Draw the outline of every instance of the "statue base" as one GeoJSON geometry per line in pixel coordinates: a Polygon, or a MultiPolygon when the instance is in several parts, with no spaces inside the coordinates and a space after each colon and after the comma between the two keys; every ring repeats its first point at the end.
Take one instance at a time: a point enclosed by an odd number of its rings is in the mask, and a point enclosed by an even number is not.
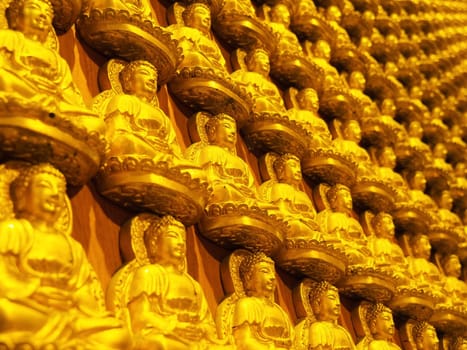
{"type": "Polygon", "coordinates": [[[325,118],[330,120],[335,119],[343,120],[358,119],[359,117],[356,112],[359,107],[350,94],[346,89],[342,88],[335,87],[331,87],[324,90],[320,98],[320,102],[319,113],[325,118]]]}
{"type": "Polygon", "coordinates": [[[33,163],[47,162],[58,168],[65,176],[69,185],[80,186],[86,183],[98,170],[105,148],[105,140],[96,132],[88,132],[85,128],[77,126],[67,119],[53,113],[35,108],[29,108],[27,101],[22,105],[22,101],[14,102],[9,101],[6,105],[0,107],[0,158],[9,159],[18,159],[33,163]]]}
{"type": "Polygon", "coordinates": [[[456,231],[448,227],[444,227],[440,225],[432,225],[427,232],[428,237],[432,246],[439,252],[447,254],[455,253],[459,243],[460,243],[461,239],[462,238],[457,235],[456,231]]]}
{"type": "Polygon", "coordinates": [[[117,11],[111,8],[105,9],[92,9],[89,15],[82,14],[77,23],[77,29],[80,35],[86,43],[100,53],[108,57],[118,57],[128,61],[137,60],[145,60],[150,62],[158,69],[158,84],[163,85],[171,78],[180,60],[180,51],[177,47],[176,41],[172,39],[171,34],[147,20],[143,20],[141,16],[131,14],[127,11],[121,10],[117,11]]]}
{"type": "Polygon", "coordinates": [[[185,67],[171,80],[168,86],[172,94],[174,94],[178,100],[188,107],[196,111],[203,110],[214,114],[225,113],[235,118],[240,128],[248,118],[252,103],[248,95],[240,88],[236,84],[233,80],[216,73],[213,69],[207,69],[199,67],[185,67]]]}
{"type": "Polygon", "coordinates": [[[297,275],[304,275],[316,281],[321,281],[325,280],[332,284],[341,279],[345,274],[348,262],[344,252],[333,247],[329,244],[306,238],[294,237],[294,239],[285,239],[285,246],[281,249],[276,258],[278,265],[287,272],[297,275]]]}
{"type": "Polygon", "coordinates": [[[391,214],[393,217],[396,227],[400,228],[404,232],[427,232],[429,228],[430,222],[432,222],[432,218],[426,210],[427,209],[419,208],[414,205],[396,205],[396,208],[391,214]]]}
{"type": "Polygon", "coordinates": [[[432,316],[435,303],[434,297],[418,289],[414,289],[400,288],[390,302],[389,306],[394,312],[415,320],[426,321],[432,316]]]}
{"type": "Polygon", "coordinates": [[[249,149],[258,156],[270,151],[275,152],[280,154],[291,153],[300,158],[302,158],[308,147],[309,139],[311,137],[306,130],[294,121],[290,121],[286,115],[263,113],[254,113],[252,117],[247,121],[241,129],[241,132],[249,149]]]}
{"type": "MultiPolygon", "coordinates": [[[[187,226],[194,224],[200,219],[209,195],[208,184],[198,178],[192,178],[193,170],[184,172],[180,168],[171,167],[164,161],[156,162],[149,158],[145,159],[137,159],[132,157],[122,158],[112,157],[106,161],[100,170],[96,179],[98,190],[102,195],[126,208],[146,210],[162,215],[171,215],[187,226]]],[[[200,170],[200,179],[202,175],[200,170]]]]}
{"type": "Polygon", "coordinates": [[[229,249],[241,247],[254,251],[259,250],[270,256],[276,254],[282,246],[285,228],[285,224],[273,216],[267,214],[266,210],[263,210],[258,207],[250,207],[245,204],[238,204],[228,203],[222,205],[214,204],[210,205],[198,225],[201,234],[216,243],[229,249]]]}
{"type": "Polygon", "coordinates": [[[369,179],[364,179],[358,180],[357,178],[357,182],[351,189],[352,197],[355,202],[356,206],[364,210],[367,209],[377,212],[383,211],[390,212],[394,209],[395,201],[397,195],[394,189],[386,183],[369,179]]]}
{"type": "Polygon", "coordinates": [[[302,163],[302,172],[308,177],[319,182],[323,181],[331,185],[339,183],[351,187],[355,182],[356,178],[357,164],[349,158],[343,156],[335,153],[332,149],[314,149],[308,151],[304,156],[302,163]]]}
{"type": "Polygon", "coordinates": [[[467,332],[467,316],[466,314],[451,308],[440,308],[439,310],[435,310],[429,321],[436,329],[444,333],[456,335],[465,335],[467,332]]]}

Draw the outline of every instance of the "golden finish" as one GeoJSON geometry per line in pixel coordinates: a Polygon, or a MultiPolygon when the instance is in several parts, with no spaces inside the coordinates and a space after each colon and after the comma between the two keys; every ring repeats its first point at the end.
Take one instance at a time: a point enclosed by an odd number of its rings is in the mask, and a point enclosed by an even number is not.
{"type": "Polygon", "coordinates": [[[220,244],[230,246],[243,246],[252,249],[259,249],[269,253],[277,251],[282,244],[285,226],[273,213],[279,211],[276,206],[258,198],[257,190],[252,172],[247,163],[236,154],[236,146],[237,132],[235,119],[226,114],[219,114],[213,117],[203,113],[197,113],[191,120],[191,135],[193,140],[201,140],[191,145],[186,151],[187,158],[193,161],[205,170],[210,184],[213,190],[200,223],[200,230],[203,235],[220,244]]]}
{"type": "Polygon", "coordinates": [[[17,158],[34,162],[50,162],[62,171],[71,185],[83,185],[97,172],[105,147],[105,142],[102,135],[105,125],[98,115],[87,109],[78,89],[73,83],[70,69],[67,63],[57,52],[58,41],[51,23],[55,13],[50,2],[46,0],[20,0],[11,2],[6,12],[8,28],[0,27],[0,134],[2,155],[7,158],[17,158]]]}
{"type": "Polygon", "coordinates": [[[343,251],[335,248],[324,240],[319,226],[316,221],[316,212],[312,202],[303,189],[300,161],[296,156],[289,154],[280,155],[269,153],[264,156],[262,167],[263,177],[266,181],[259,187],[260,198],[278,207],[277,211],[270,210],[269,213],[274,214],[288,224],[285,239],[285,245],[278,255],[276,259],[282,268],[293,273],[300,273],[318,280],[336,281],[345,274],[347,259],[343,251]]]}
{"type": "Polygon", "coordinates": [[[0,256],[2,271],[2,291],[0,295],[0,313],[3,321],[0,327],[0,343],[5,344],[12,349],[16,344],[25,343],[32,347],[40,348],[53,345],[61,349],[70,348],[130,349],[129,335],[120,322],[112,317],[105,309],[102,289],[81,245],[71,237],[72,225],[72,215],[70,202],[66,194],[66,182],[64,176],[47,162],[32,166],[22,163],[8,163],[1,166],[1,177],[3,192],[1,229],[0,256]]]}
{"type": "Polygon", "coordinates": [[[290,120],[285,109],[283,100],[277,87],[269,80],[270,63],[268,53],[262,49],[255,49],[247,53],[241,50],[236,51],[237,64],[241,68],[232,73],[232,77],[251,97],[254,102],[252,106],[250,115],[247,121],[240,124],[244,138],[250,149],[261,155],[268,151],[283,153],[288,152],[301,157],[308,147],[308,138],[311,137],[302,120],[290,120]]]}
{"type": "Polygon", "coordinates": [[[156,19],[152,14],[152,8],[149,0],[128,1],[120,0],[88,0],[77,22],[77,29],[84,41],[90,46],[102,54],[110,58],[120,58],[128,61],[139,60],[146,60],[155,65],[159,73],[158,80],[161,85],[167,82],[172,76],[181,58],[177,43],[166,29],[160,26],[156,19]]]}
{"type": "Polygon", "coordinates": [[[438,350],[440,343],[434,327],[428,323],[423,321],[419,321],[409,320],[403,326],[400,330],[400,334],[402,346],[403,350],[438,350]]]}
{"type": "Polygon", "coordinates": [[[246,119],[249,113],[252,102],[247,94],[231,79],[227,70],[225,60],[211,33],[211,10],[206,4],[195,2],[186,6],[176,3],[172,6],[173,18],[169,18],[174,24],[167,28],[177,40],[182,51],[183,58],[177,69],[176,75],[169,83],[170,91],[183,103],[193,110],[204,110],[215,114],[224,112],[233,116],[240,122],[246,119]]]}
{"type": "Polygon", "coordinates": [[[341,184],[337,184],[327,190],[322,183],[321,188],[324,193],[320,193],[321,201],[327,202],[324,207],[328,207],[317,214],[317,220],[323,233],[327,231],[328,235],[323,238],[336,247],[341,247],[345,252],[349,260],[346,276],[336,283],[342,293],[365,298],[370,300],[385,301],[390,300],[395,291],[394,278],[382,269],[375,267],[373,262],[374,258],[369,250],[367,240],[362,227],[358,221],[353,217],[352,208],[352,199],[349,188],[341,184]]]}
{"type": "Polygon", "coordinates": [[[231,349],[224,342],[218,339],[214,322],[201,286],[186,272],[186,237],[185,226],[170,216],[159,217],[144,213],[133,218],[122,227],[120,241],[126,243],[121,247],[126,257],[133,256],[112,278],[107,295],[107,304],[120,318],[128,323],[131,328],[134,341],[134,349],[146,350],[151,348],[164,349],[231,349]]]}
{"type": "Polygon", "coordinates": [[[227,339],[232,339],[238,349],[249,350],[293,350],[294,330],[288,315],[274,300],[274,293],[276,285],[274,262],[263,253],[253,253],[243,250],[236,250],[224,260],[221,266],[223,284],[227,297],[219,304],[216,314],[216,323],[220,334],[227,339]]]}
{"type": "Polygon", "coordinates": [[[395,329],[391,309],[380,303],[375,303],[361,302],[352,315],[355,323],[358,324],[357,335],[364,336],[357,345],[357,350],[400,350],[400,347],[394,343],[393,338],[395,329]]]}
{"type": "Polygon", "coordinates": [[[95,98],[95,108],[105,115],[107,128],[106,137],[109,144],[105,160],[98,174],[97,182],[99,191],[105,196],[126,207],[147,209],[163,215],[168,214],[175,216],[188,225],[197,222],[201,216],[209,195],[209,191],[205,173],[197,166],[184,158],[176,137],[175,130],[170,119],[158,106],[157,95],[157,69],[148,61],[134,61],[128,64],[117,60],[111,60],[101,71],[101,83],[109,88],[95,98]]]}
{"type": "Polygon", "coordinates": [[[325,281],[317,282],[308,279],[304,279],[294,291],[294,305],[300,320],[295,327],[295,349],[300,350],[330,349],[341,350],[352,350],[356,349],[355,345],[351,336],[345,328],[337,323],[340,313],[340,300],[337,288],[325,281]]]}

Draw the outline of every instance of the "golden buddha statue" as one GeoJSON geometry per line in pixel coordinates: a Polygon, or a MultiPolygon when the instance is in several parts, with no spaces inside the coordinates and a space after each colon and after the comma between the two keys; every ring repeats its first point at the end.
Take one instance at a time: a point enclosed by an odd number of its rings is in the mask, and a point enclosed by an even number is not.
{"type": "Polygon", "coordinates": [[[52,166],[46,163],[30,166],[6,163],[2,167],[2,177],[6,191],[2,197],[8,199],[9,195],[12,201],[3,203],[3,219],[0,223],[3,234],[0,243],[0,255],[3,282],[0,297],[0,314],[3,321],[0,327],[0,341],[12,349],[16,344],[25,343],[30,347],[53,346],[60,348],[130,349],[129,335],[118,320],[112,317],[105,308],[102,288],[82,246],[71,237],[72,223],[72,215],[69,200],[66,196],[66,182],[64,176],[52,166]]]}
{"type": "MultiPolygon", "coordinates": [[[[231,77],[236,81],[239,86],[243,86],[247,92],[251,94],[254,103],[252,107],[252,112],[257,113],[268,113],[272,114],[276,113],[285,114],[285,109],[283,100],[277,87],[269,78],[270,68],[270,62],[268,53],[263,49],[253,49],[246,53],[243,59],[245,67],[232,73],[231,77]]],[[[241,51],[238,52],[240,56],[241,51]]]]}
{"type": "Polygon", "coordinates": [[[60,56],[57,49],[58,43],[52,24],[54,10],[49,0],[19,0],[9,2],[6,12],[7,28],[0,28],[0,96],[2,133],[8,133],[1,137],[9,144],[1,147],[9,156],[29,160],[50,162],[61,169],[72,185],[81,185],[97,172],[105,144],[102,135],[105,125],[98,115],[87,109],[79,91],[73,82],[71,72],[67,62],[60,56]],[[14,150],[8,151],[11,144],[15,145],[14,150]],[[71,153],[76,155],[67,157],[62,155],[71,153]],[[20,151],[27,148],[27,152],[20,151]],[[12,132],[12,128],[18,131],[12,132]]]}
{"type": "Polygon", "coordinates": [[[300,285],[307,285],[303,289],[300,296],[306,312],[305,318],[300,321],[295,327],[295,349],[300,350],[317,350],[322,349],[345,350],[352,350],[356,349],[355,345],[351,336],[347,330],[337,323],[340,315],[340,300],[337,288],[326,281],[316,282],[309,280],[303,280],[300,285]]]}
{"type": "MultiPolygon", "coordinates": [[[[228,349],[217,336],[214,322],[201,286],[186,272],[186,236],[185,227],[171,216],[157,217],[150,214],[142,214],[132,219],[123,229],[130,229],[131,243],[135,258],[122,267],[113,277],[108,290],[107,300],[121,317],[129,323],[134,337],[134,349],[146,350],[151,348],[164,349],[228,349]]],[[[124,231],[120,233],[129,234],[124,231]]]]}
{"type": "Polygon", "coordinates": [[[436,330],[432,325],[425,321],[421,321],[409,320],[404,325],[400,331],[401,344],[405,350],[439,350],[440,342],[437,335],[436,330]]]}
{"type": "Polygon", "coordinates": [[[233,338],[237,348],[247,350],[282,350],[291,349],[293,340],[294,330],[288,315],[279,305],[274,302],[274,295],[276,284],[274,261],[263,253],[253,253],[242,250],[233,251],[230,257],[228,276],[223,275],[223,280],[232,279],[233,290],[227,292],[233,292],[219,306],[217,312],[218,328],[222,329],[226,337],[233,338]]]}
{"type": "Polygon", "coordinates": [[[348,81],[349,91],[354,100],[358,103],[360,108],[361,112],[368,106],[372,105],[373,103],[372,99],[364,93],[366,83],[366,79],[364,73],[360,71],[356,70],[357,71],[352,71],[348,77],[348,81]]]}
{"type": "Polygon", "coordinates": [[[329,241],[338,246],[342,246],[349,258],[350,265],[360,265],[368,263],[370,257],[370,253],[367,247],[367,241],[363,230],[358,220],[353,217],[352,210],[353,209],[352,198],[349,188],[341,184],[337,184],[327,189],[326,198],[329,204],[329,208],[318,213],[316,220],[320,227],[322,232],[328,234],[322,238],[329,241]]]}
{"type": "Polygon", "coordinates": [[[99,173],[98,184],[100,192],[123,205],[133,205],[152,210],[161,214],[171,214],[181,219],[188,224],[196,222],[200,216],[208,196],[206,178],[200,167],[185,159],[176,138],[175,130],[169,117],[158,107],[157,92],[157,70],[150,62],[141,60],[126,63],[122,61],[112,60],[106,65],[110,88],[95,98],[95,107],[104,113],[107,127],[106,137],[109,144],[105,161],[99,173]],[[132,162],[132,169],[125,166],[128,162],[132,162]],[[136,187],[140,189],[137,196],[134,192],[136,187]],[[125,188],[133,188],[127,192],[125,188]]]}
{"type": "Polygon", "coordinates": [[[467,350],[467,338],[461,337],[457,337],[452,343],[451,348],[450,346],[449,350],[467,350]]]}
{"type": "Polygon", "coordinates": [[[393,339],[395,328],[391,309],[380,303],[373,303],[363,302],[359,308],[363,308],[361,317],[361,321],[364,325],[363,329],[365,333],[365,337],[358,343],[356,348],[359,350],[400,350],[400,347],[393,342],[393,339]]]}
{"type": "Polygon", "coordinates": [[[428,290],[439,284],[440,278],[440,273],[437,267],[432,263],[429,260],[431,253],[431,245],[427,235],[419,233],[410,236],[408,241],[410,248],[412,254],[407,257],[409,264],[409,270],[411,277],[415,279],[419,282],[420,288],[424,288],[428,290]]]}
{"type": "Polygon", "coordinates": [[[459,279],[461,277],[462,267],[458,256],[454,254],[448,254],[441,259],[441,262],[445,276],[442,280],[443,290],[448,299],[448,304],[451,304],[460,308],[462,312],[467,313],[467,308],[464,302],[467,296],[467,286],[465,282],[459,279]]]}
{"type": "Polygon", "coordinates": [[[186,148],[186,157],[202,168],[205,172],[212,191],[205,210],[206,214],[200,224],[202,233],[218,243],[230,245],[239,244],[239,240],[251,248],[272,251],[278,248],[282,243],[283,227],[280,221],[269,216],[268,210],[277,211],[277,207],[258,198],[257,188],[253,174],[248,164],[236,154],[237,129],[235,120],[230,116],[224,113],[212,116],[202,113],[197,113],[192,120],[196,123],[196,135],[192,135],[192,139],[201,140],[186,148]],[[263,240],[259,239],[263,235],[263,240]]]}
{"type": "Polygon", "coordinates": [[[302,48],[299,42],[297,37],[294,33],[290,31],[289,27],[291,19],[290,11],[286,4],[281,3],[277,3],[270,8],[269,16],[270,18],[269,25],[275,34],[277,38],[276,47],[277,54],[291,54],[301,56],[303,56],[302,48]]]}

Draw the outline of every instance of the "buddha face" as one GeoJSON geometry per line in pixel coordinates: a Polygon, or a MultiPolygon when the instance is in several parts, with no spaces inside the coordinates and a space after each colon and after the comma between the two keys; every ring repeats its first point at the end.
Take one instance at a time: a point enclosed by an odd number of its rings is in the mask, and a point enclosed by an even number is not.
{"type": "Polygon", "coordinates": [[[23,204],[21,210],[22,214],[33,220],[43,221],[51,225],[54,224],[63,206],[63,194],[62,192],[64,187],[63,180],[57,177],[47,173],[39,173],[32,176],[29,185],[24,194],[24,198],[21,199],[23,204]]]}
{"type": "Polygon", "coordinates": [[[208,130],[209,143],[217,145],[221,147],[229,147],[227,148],[235,147],[237,134],[235,121],[227,118],[218,118],[215,124],[215,127],[208,130]]]}
{"type": "Polygon", "coordinates": [[[422,347],[419,347],[420,350],[438,350],[439,346],[439,340],[437,336],[436,332],[434,328],[430,326],[431,327],[427,327],[424,333],[422,341],[422,347]]]}
{"type": "Polygon", "coordinates": [[[177,265],[185,257],[186,241],[186,234],[184,228],[177,226],[169,225],[160,235],[156,242],[154,241],[155,237],[154,237],[149,249],[148,254],[151,257],[156,259],[159,264],[177,265]]]}
{"type": "Polygon", "coordinates": [[[393,100],[391,99],[384,99],[381,106],[381,111],[383,115],[394,116],[395,114],[396,108],[393,100]]]}
{"type": "Polygon", "coordinates": [[[394,152],[392,148],[390,147],[385,147],[380,154],[379,159],[380,165],[384,167],[388,167],[388,168],[392,169],[395,167],[396,163],[396,157],[394,152]]]}
{"type": "Polygon", "coordinates": [[[462,266],[458,257],[458,256],[452,254],[449,257],[446,261],[443,266],[445,272],[447,276],[450,276],[458,278],[460,277],[461,273],[462,266]]]}
{"type": "Polygon", "coordinates": [[[382,237],[390,238],[394,237],[395,230],[395,226],[391,216],[389,215],[383,215],[377,224],[376,230],[378,234],[382,237]]]}
{"type": "Polygon", "coordinates": [[[453,200],[451,195],[449,191],[446,190],[442,192],[439,201],[439,207],[444,209],[451,210],[453,204],[453,200]]]}
{"type": "Polygon", "coordinates": [[[423,134],[423,129],[420,122],[416,121],[412,121],[409,125],[409,129],[408,132],[411,137],[414,137],[421,138],[423,134]]]}
{"type": "Polygon", "coordinates": [[[298,96],[297,94],[297,102],[300,108],[301,109],[315,111],[319,109],[318,95],[316,91],[312,89],[308,88],[303,90],[302,90],[298,96]]]}
{"type": "Polygon", "coordinates": [[[444,159],[446,158],[447,154],[447,150],[444,144],[439,143],[434,147],[433,151],[433,155],[435,158],[444,159]]]}
{"type": "Polygon", "coordinates": [[[332,208],[337,211],[342,212],[347,212],[352,210],[353,206],[351,194],[349,189],[344,187],[340,187],[337,191],[336,196],[332,202],[330,203],[332,208]]]}
{"type": "Polygon", "coordinates": [[[43,42],[46,40],[48,32],[52,25],[52,17],[53,11],[48,3],[38,0],[25,0],[22,11],[18,20],[18,30],[24,33],[26,37],[43,42]]]}
{"type": "Polygon", "coordinates": [[[340,10],[337,6],[330,6],[327,8],[326,15],[327,20],[332,21],[334,21],[338,23],[341,21],[342,14],[340,10]]]}
{"type": "Polygon", "coordinates": [[[371,329],[373,337],[378,340],[384,340],[391,341],[393,337],[394,331],[394,323],[391,311],[387,309],[385,309],[379,313],[371,326],[371,329]]]}
{"type": "Polygon", "coordinates": [[[360,126],[357,120],[351,120],[347,122],[347,124],[343,130],[345,139],[356,142],[356,143],[360,142],[362,135],[360,126]]]}
{"type": "Polygon", "coordinates": [[[320,321],[337,321],[340,314],[340,299],[336,288],[330,288],[321,295],[318,306],[316,316],[320,321]]]}
{"type": "Polygon", "coordinates": [[[280,170],[280,173],[277,174],[278,178],[280,182],[291,183],[291,184],[296,183],[300,183],[302,180],[302,176],[300,162],[296,159],[292,158],[283,163],[283,165],[280,170]]]}
{"type": "Polygon", "coordinates": [[[151,101],[154,97],[157,92],[157,74],[155,70],[148,66],[140,65],[134,69],[130,80],[125,83],[124,90],[129,93],[138,97],[147,102],[151,101]]]}
{"type": "Polygon", "coordinates": [[[330,46],[326,41],[322,40],[318,40],[316,44],[315,43],[314,54],[315,56],[321,58],[325,59],[328,62],[331,56],[331,50],[330,46]]]}
{"type": "Polygon", "coordinates": [[[260,74],[264,76],[268,75],[270,71],[270,63],[269,56],[264,52],[256,50],[253,54],[246,62],[248,70],[251,72],[255,72],[260,74]]]}
{"type": "Polygon", "coordinates": [[[211,26],[211,15],[209,10],[203,6],[195,6],[193,9],[191,16],[188,19],[186,25],[190,27],[196,28],[202,31],[207,32],[210,30],[211,26]]]}
{"type": "Polygon", "coordinates": [[[362,72],[356,71],[355,71],[351,73],[349,80],[349,86],[354,89],[363,90],[365,87],[366,81],[365,77],[362,72]]]}
{"type": "Polygon", "coordinates": [[[426,259],[427,261],[430,257],[431,253],[431,245],[427,236],[421,235],[418,239],[414,244],[412,248],[413,253],[415,257],[420,258],[426,259]]]}
{"type": "Polygon", "coordinates": [[[275,290],[276,282],[274,265],[268,261],[261,261],[253,266],[253,270],[250,279],[249,284],[249,288],[253,296],[262,297],[272,297],[275,290]]]}
{"type": "Polygon", "coordinates": [[[290,13],[286,5],[280,4],[278,4],[271,9],[271,18],[272,22],[278,23],[282,23],[285,27],[288,27],[290,23],[290,13]]]}
{"type": "Polygon", "coordinates": [[[412,179],[411,184],[412,189],[422,191],[424,191],[426,186],[426,180],[425,176],[422,171],[417,171],[414,175],[412,179]]]}

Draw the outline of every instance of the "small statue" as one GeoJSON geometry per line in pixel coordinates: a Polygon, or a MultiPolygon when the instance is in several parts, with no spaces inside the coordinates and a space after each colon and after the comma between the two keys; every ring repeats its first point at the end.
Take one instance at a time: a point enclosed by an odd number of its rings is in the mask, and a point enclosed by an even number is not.
{"type": "Polygon", "coordinates": [[[122,318],[127,317],[134,336],[135,348],[141,350],[153,348],[162,349],[230,349],[217,338],[215,325],[201,286],[186,271],[186,237],[185,226],[170,216],[158,217],[148,214],[141,214],[131,220],[124,228],[129,229],[135,258],[116,273],[113,277],[108,290],[107,300],[122,318]]]}
{"type": "Polygon", "coordinates": [[[362,302],[359,307],[359,312],[360,322],[362,323],[365,336],[357,345],[357,350],[400,350],[400,347],[393,342],[393,338],[395,329],[393,320],[392,311],[382,303],[374,303],[362,302]]]}
{"type": "Polygon", "coordinates": [[[446,277],[442,280],[443,286],[443,290],[448,300],[450,300],[452,305],[457,306],[465,313],[467,313],[467,309],[465,305],[464,301],[467,296],[467,284],[459,279],[461,275],[462,266],[458,256],[454,254],[448,254],[441,259],[441,263],[446,277]]]}
{"type": "Polygon", "coordinates": [[[376,161],[378,166],[375,169],[377,178],[378,177],[383,181],[387,183],[397,193],[395,200],[397,201],[402,200],[407,197],[408,188],[406,182],[401,175],[393,170],[396,165],[396,156],[394,150],[391,146],[385,146],[376,150],[375,155],[376,161]]]}
{"type": "Polygon", "coordinates": [[[436,330],[433,326],[426,322],[420,321],[415,324],[413,328],[413,338],[416,346],[416,350],[439,350],[439,340],[437,336],[436,330]]]}
{"type": "Polygon", "coordinates": [[[0,343],[6,344],[11,348],[23,342],[35,347],[55,345],[60,348],[69,348],[130,349],[130,341],[128,332],[122,328],[122,324],[109,313],[105,308],[102,288],[82,246],[71,237],[72,223],[71,205],[66,195],[66,182],[64,176],[52,166],[46,163],[30,166],[7,163],[2,166],[1,175],[4,188],[11,190],[1,196],[5,199],[12,198],[3,203],[3,219],[0,223],[2,231],[0,242],[0,264],[3,271],[0,298],[0,313],[3,321],[0,327],[0,343]]]}
{"type": "Polygon", "coordinates": [[[274,302],[274,295],[276,284],[274,261],[263,253],[253,253],[242,250],[236,250],[229,258],[229,276],[223,275],[223,280],[231,279],[234,290],[227,292],[233,292],[219,306],[217,312],[218,328],[220,327],[226,336],[233,338],[238,349],[251,350],[281,350],[292,349],[294,331],[288,315],[279,305],[274,302]]]}
{"type": "Polygon", "coordinates": [[[356,349],[352,337],[346,329],[337,323],[340,313],[340,300],[337,288],[326,281],[316,282],[309,280],[305,280],[300,283],[303,290],[300,294],[301,301],[306,312],[305,318],[298,323],[295,327],[295,349],[300,350],[330,349],[347,350],[352,350],[356,349]]]}
{"type": "Polygon", "coordinates": [[[105,161],[98,175],[98,187],[100,192],[121,204],[128,206],[133,205],[163,214],[171,214],[189,224],[196,222],[200,216],[208,196],[207,185],[205,175],[198,166],[184,158],[176,137],[175,129],[170,119],[158,105],[157,94],[157,70],[150,62],[141,60],[128,63],[122,61],[112,60],[107,63],[106,69],[108,84],[111,88],[103,92],[95,98],[95,107],[105,115],[107,128],[106,137],[109,144],[105,161]],[[124,165],[131,161],[133,166],[128,168],[124,165]],[[128,186],[132,190],[125,190],[128,186]]]}
{"type": "Polygon", "coordinates": [[[73,185],[81,185],[94,175],[98,168],[105,144],[102,137],[105,127],[104,121],[86,107],[80,92],[73,82],[71,72],[67,62],[60,56],[57,49],[58,43],[52,23],[54,11],[50,0],[19,0],[9,2],[6,12],[8,28],[0,28],[0,98],[2,125],[7,133],[1,138],[8,142],[1,148],[11,156],[27,160],[51,162],[62,170],[73,185]],[[15,144],[14,151],[7,151],[11,144],[15,144]],[[11,128],[18,130],[13,133],[11,128]],[[20,151],[27,148],[27,152],[20,151]],[[75,155],[63,156],[71,153],[75,155]],[[34,127],[27,126],[33,123],[34,127]]]}

